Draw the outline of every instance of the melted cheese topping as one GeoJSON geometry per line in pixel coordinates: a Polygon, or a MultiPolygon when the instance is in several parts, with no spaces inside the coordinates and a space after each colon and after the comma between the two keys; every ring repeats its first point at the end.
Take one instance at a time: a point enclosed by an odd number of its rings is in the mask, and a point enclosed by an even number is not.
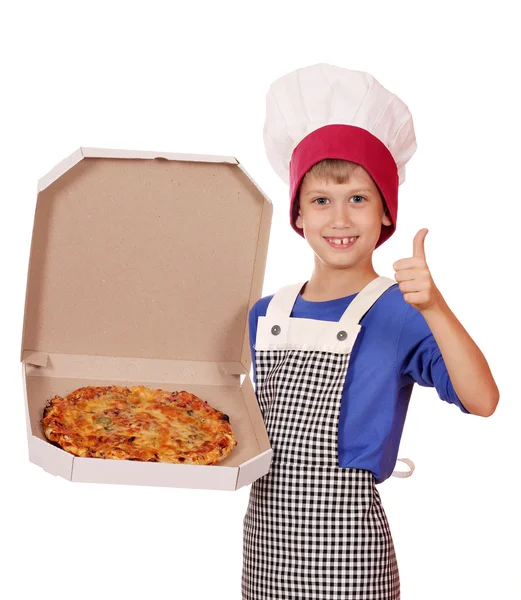
{"type": "Polygon", "coordinates": [[[77,456],[193,464],[214,464],[227,456],[237,444],[228,417],[194,395],[185,391],[169,392],[138,386],[127,388],[118,386],[102,387],[88,386],[74,391],[65,398],[57,396],[51,399],[44,411],[42,422],[45,435],[63,449],[77,456]]]}

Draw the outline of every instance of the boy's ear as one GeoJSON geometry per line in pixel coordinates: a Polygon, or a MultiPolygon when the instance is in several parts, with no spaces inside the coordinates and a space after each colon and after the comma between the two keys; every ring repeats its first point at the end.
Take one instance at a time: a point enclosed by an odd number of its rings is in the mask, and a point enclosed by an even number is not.
{"type": "Polygon", "coordinates": [[[303,229],[302,218],[300,209],[299,207],[298,214],[298,215],[295,222],[297,227],[301,229],[303,229]]]}
{"type": "Polygon", "coordinates": [[[388,226],[392,225],[392,221],[390,217],[390,213],[388,208],[386,204],[384,202],[384,213],[382,217],[382,224],[388,226]]]}

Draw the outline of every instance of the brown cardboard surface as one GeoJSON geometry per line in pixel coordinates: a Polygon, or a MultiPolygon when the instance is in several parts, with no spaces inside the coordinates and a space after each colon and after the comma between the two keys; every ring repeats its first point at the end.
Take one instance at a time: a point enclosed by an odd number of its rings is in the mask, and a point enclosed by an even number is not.
{"type": "Polygon", "coordinates": [[[232,489],[266,473],[272,456],[269,441],[249,376],[250,360],[247,313],[261,294],[273,206],[235,158],[208,156],[159,153],[87,148],[79,148],[40,180],[29,264],[21,352],[31,461],[71,480],[232,489]],[[55,394],[63,395],[82,385],[112,385],[144,385],[166,389],[187,389],[228,415],[239,443],[231,454],[215,466],[177,465],[96,459],[78,459],[51,444],[42,433],[40,421],[44,404],[55,394]]]}

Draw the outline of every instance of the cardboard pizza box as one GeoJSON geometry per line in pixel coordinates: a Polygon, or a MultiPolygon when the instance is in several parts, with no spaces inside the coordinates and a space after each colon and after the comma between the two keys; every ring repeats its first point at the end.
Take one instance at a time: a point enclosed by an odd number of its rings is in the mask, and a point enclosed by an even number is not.
{"type": "Polygon", "coordinates": [[[251,362],[247,312],[262,293],[273,205],[235,157],[105,149],[81,147],[39,180],[28,272],[21,354],[30,462],[71,481],[229,490],[247,485],[269,472],[272,451],[250,376],[251,362]],[[114,385],[139,385],[171,391],[187,390],[228,415],[238,444],[228,456],[216,465],[194,465],[76,457],[46,440],[41,424],[44,405],[55,395],[65,395],[84,385],[114,385]]]}

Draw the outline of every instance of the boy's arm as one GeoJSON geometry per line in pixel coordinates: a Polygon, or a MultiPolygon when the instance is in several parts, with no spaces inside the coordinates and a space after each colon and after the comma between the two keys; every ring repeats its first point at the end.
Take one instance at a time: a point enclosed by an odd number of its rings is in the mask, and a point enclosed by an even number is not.
{"type": "Polygon", "coordinates": [[[429,229],[423,228],[416,233],[413,242],[413,257],[399,260],[394,263],[395,277],[406,301],[423,315],[438,345],[454,389],[462,404],[473,414],[481,416],[492,416],[499,401],[499,391],[492,375],[485,357],[450,309],[434,282],[426,261],[424,242],[429,229]]]}
{"type": "Polygon", "coordinates": [[[252,369],[253,377],[252,382],[255,393],[257,393],[256,376],[256,371],[255,350],[254,346],[256,338],[257,323],[257,319],[256,304],[250,310],[248,314],[249,340],[250,350],[252,362],[252,369]]]}
{"type": "Polygon", "coordinates": [[[455,391],[463,404],[472,414],[487,417],[493,414],[499,401],[500,394],[485,357],[444,300],[440,293],[436,305],[421,311],[438,345],[455,391]]]}

